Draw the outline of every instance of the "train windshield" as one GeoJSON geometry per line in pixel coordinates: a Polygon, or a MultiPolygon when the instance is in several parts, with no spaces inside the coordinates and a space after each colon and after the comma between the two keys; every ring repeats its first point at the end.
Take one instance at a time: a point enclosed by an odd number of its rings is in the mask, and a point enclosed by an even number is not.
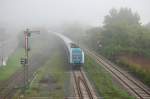
{"type": "Polygon", "coordinates": [[[76,65],[76,63],[80,64],[82,60],[82,52],[80,48],[72,48],[72,57],[73,63],[75,63],[76,65]]]}

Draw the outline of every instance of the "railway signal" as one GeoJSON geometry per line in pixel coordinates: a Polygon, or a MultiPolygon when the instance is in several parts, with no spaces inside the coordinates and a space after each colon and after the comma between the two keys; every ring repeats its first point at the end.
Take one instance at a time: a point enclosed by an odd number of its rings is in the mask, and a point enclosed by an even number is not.
{"type": "Polygon", "coordinates": [[[34,33],[38,34],[41,32],[39,31],[31,31],[28,29],[27,28],[24,32],[25,42],[24,46],[25,44],[25,58],[21,58],[20,62],[24,67],[24,91],[26,87],[27,89],[29,85],[28,75],[29,77],[28,73],[29,75],[28,70],[29,66],[28,62],[29,58],[28,60],[29,55],[28,57],[28,52],[30,51],[29,44],[29,37],[31,37],[31,34],[34,33]]]}

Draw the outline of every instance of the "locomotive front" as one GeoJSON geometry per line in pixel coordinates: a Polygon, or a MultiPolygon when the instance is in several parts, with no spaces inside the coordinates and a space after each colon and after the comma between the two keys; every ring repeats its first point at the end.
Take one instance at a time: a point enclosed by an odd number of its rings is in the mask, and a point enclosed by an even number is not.
{"type": "Polygon", "coordinates": [[[71,44],[71,51],[72,55],[71,53],[72,58],[71,56],[72,60],[72,64],[76,65],[80,65],[84,63],[84,54],[82,50],[80,49],[82,48],[78,48],[80,47],[75,44],[71,44]]]}

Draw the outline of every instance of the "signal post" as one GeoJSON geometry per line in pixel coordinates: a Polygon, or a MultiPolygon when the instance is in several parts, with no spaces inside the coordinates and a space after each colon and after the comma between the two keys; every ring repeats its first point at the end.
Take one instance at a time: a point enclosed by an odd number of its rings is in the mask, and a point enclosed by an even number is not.
{"type": "Polygon", "coordinates": [[[28,52],[30,51],[29,44],[29,38],[31,35],[31,33],[38,33],[39,35],[40,31],[31,31],[28,29],[27,28],[25,32],[24,30],[24,40],[25,44],[24,42],[25,47],[24,45],[25,53],[25,57],[23,58],[21,58],[20,62],[23,66],[24,70],[24,86],[23,87],[25,88],[23,88],[25,92],[25,89],[29,87],[29,56],[28,52]]]}

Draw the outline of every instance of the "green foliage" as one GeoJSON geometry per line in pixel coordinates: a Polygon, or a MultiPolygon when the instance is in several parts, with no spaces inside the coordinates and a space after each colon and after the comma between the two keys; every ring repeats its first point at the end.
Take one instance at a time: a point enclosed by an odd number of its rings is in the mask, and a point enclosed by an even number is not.
{"type": "Polygon", "coordinates": [[[91,48],[97,48],[99,45],[101,41],[101,36],[99,36],[101,33],[101,28],[98,27],[92,28],[88,30],[87,29],[85,40],[84,38],[85,42],[88,42],[88,44],[90,47],[91,48]]]}
{"type": "Polygon", "coordinates": [[[139,55],[144,55],[150,57],[150,49],[149,51],[150,45],[150,30],[140,24],[140,18],[138,14],[131,11],[131,9],[126,8],[122,8],[118,11],[115,9],[111,9],[109,13],[109,15],[105,16],[104,21],[104,25],[103,27],[99,29],[97,28],[93,28],[87,31],[88,36],[86,39],[88,45],[94,49],[99,49],[100,52],[109,57],[120,54],[120,53],[124,52],[133,53],[139,55]],[[99,48],[99,44],[103,45],[101,46],[103,47],[99,48]]]}
{"type": "MultiPolygon", "coordinates": [[[[138,14],[131,11],[131,9],[127,8],[121,8],[120,10],[112,9],[110,10],[109,14],[105,16],[104,20],[104,24],[98,31],[97,27],[95,28],[89,29],[87,32],[88,35],[86,39],[86,43],[90,48],[94,49],[102,54],[109,59],[114,60],[114,62],[116,58],[123,53],[126,53],[139,56],[143,56],[149,58],[150,58],[150,25],[148,24],[144,26],[140,24],[140,18],[138,14]],[[99,47],[99,44],[103,45],[101,46],[103,47],[99,47]]],[[[146,83],[148,84],[150,80],[149,76],[150,74],[141,68],[136,67],[133,66],[129,66],[132,71],[146,83]]]]}
{"type": "Polygon", "coordinates": [[[139,32],[141,31],[139,20],[140,19],[138,15],[133,13],[132,13],[131,9],[125,8],[121,8],[119,12],[118,13],[116,9],[114,9],[110,10],[110,15],[105,16],[104,25],[104,29],[101,36],[102,36],[102,44],[104,47],[111,46],[110,48],[113,47],[115,47],[111,49],[116,49],[116,46],[117,46],[118,49],[117,50],[133,46],[135,43],[134,41],[139,37],[135,38],[135,37],[131,35],[140,34],[139,32]]]}
{"type": "Polygon", "coordinates": [[[115,24],[122,23],[129,25],[134,25],[141,24],[139,22],[140,18],[138,14],[136,13],[134,13],[130,10],[132,9],[126,8],[121,8],[118,12],[117,10],[113,8],[113,9],[110,10],[109,15],[106,15],[104,20],[104,24],[106,28],[110,26],[115,24]]]}
{"type": "Polygon", "coordinates": [[[118,65],[119,63],[119,65],[129,69],[133,74],[137,76],[145,83],[149,86],[150,86],[150,76],[149,76],[150,74],[150,70],[142,69],[142,67],[141,67],[137,64],[130,64],[126,61],[121,60],[117,62],[118,65]]]}
{"type": "Polygon", "coordinates": [[[0,80],[6,80],[7,79],[13,74],[20,68],[21,68],[20,59],[23,55],[24,54],[23,50],[24,51],[23,49],[19,49],[15,51],[9,58],[6,66],[0,67],[0,73],[1,77],[0,75],[0,80]]]}

